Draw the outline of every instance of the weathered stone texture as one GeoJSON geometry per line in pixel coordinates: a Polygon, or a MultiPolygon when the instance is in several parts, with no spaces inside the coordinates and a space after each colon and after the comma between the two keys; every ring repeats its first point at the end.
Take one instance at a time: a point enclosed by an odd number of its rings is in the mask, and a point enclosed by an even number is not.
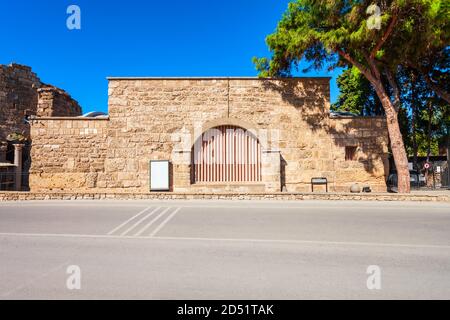
{"type": "Polygon", "coordinates": [[[200,200],[206,199],[213,200],[230,200],[234,201],[243,200],[300,201],[315,200],[329,200],[334,201],[338,200],[351,201],[406,201],[429,202],[439,202],[450,203],[450,195],[433,192],[420,194],[371,193],[361,193],[357,194],[349,193],[264,193],[252,193],[244,194],[240,193],[220,192],[200,193],[196,192],[186,193],[176,193],[160,192],[156,193],[142,192],[138,193],[132,192],[117,192],[111,193],[91,191],[92,192],[60,192],[50,191],[48,192],[0,192],[0,201],[50,200],[102,200],[106,201],[117,200],[200,200]]]}
{"type": "Polygon", "coordinates": [[[13,132],[19,132],[29,136],[29,126],[23,120],[26,115],[36,115],[36,109],[38,97],[37,90],[42,84],[36,74],[31,71],[31,68],[16,64],[12,64],[8,66],[4,65],[0,65],[0,141],[4,141],[7,135],[13,132]]]}
{"type": "Polygon", "coordinates": [[[82,130],[97,129],[97,133],[89,136],[65,127],[75,123],[71,120],[59,120],[51,124],[50,120],[38,121],[31,126],[35,145],[58,145],[48,160],[43,157],[43,149],[34,150],[33,171],[40,174],[40,179],[45,176],[48,180],[39,184],[33,179],[32,189],[46,189],[48,185],[72,190],[126,190],[132,192],[145,192],[149,190],[149,160],[172,160],[171,190],[181,192],[198,192],[226,190],[232,192],[279,192],[283,185],[288,192],[303,192],[311,190],[310,181],[312,177],[328,177],[330,191],[348,191],[350,185],[355,182],[370,185],[374,191],[385,191],[384,177],[386,173],[387,143],[387,133],[385,121],[380,118],[329,118],[329,78],[298,78],[284,80],[240,79],[109,79],[109,121],[96,122],[77,120],[77,126],[83,126],[82,130]],[[195,140],[205,130],[220,125],[235,125],[251,131],[259,138],[263,151],[263,181],[256,183],[191,184],[190,151],[195,140]],[[357,146],[357,160],[345,161],[345,146],[357,146]],[[103,168],[99,162],[95,164],[95,170],[91,165],[97,159],[104,159],[103,168]],[[98,158],[93,158],[88,150],[97,154],[98,158]],[[184,141],[187,133],[190,141],[184,141]],[[94,123],[102,128],[91,127],[94,123]]]}
{"type": "Polygon", "coordinates": [[[386,176],[389,171],[387,125],[385,119],[381,117],[366,118],[362,117],[354,118],[338,118],[330,120],[330,130],[332,141],[331,149],[333,157],[334,169],[335,191],[348,192],[352,183],[358,183],[371,186],[371,188],[377,191],[386,191],[386,176]],[[345,161],[345,146],[356,146],[357,148],[355,161],[345,161]]]}
{"type": "Polygon", "coordinates": [[[0,65],[0,141],[4,141],[7,135],[13,132],[17,132],[24,133],[25,136],[29,136],[30,126],[23,120],[27,116],[77,116],[81,114],[81,109],[76,101],[72,99],[69,95],[62,90],[55,87],[43,84],[35,73],[29,67],[17,64],[11,64],[9,65],[0,65]]]}
{"type": "Polygon", "coordinates": [[[70,190],[105,187],[104,166],[107,148],[107,129],[108,121],[101,119],[89,119],[79,120],[75,118],[71,119],[32,120],[32,132],[33,142],[31,154],[32,160],[32,166],[30,172],[30,185],[33,190],[70,190]]]}
{"type": "Polygon", "coordinates": [[[41,117],[47,117],[70,116],[77,116],[81,115],[81,108],[76,101],[71,98],[69,94],[65,92],[65,91],[55,87],[47,85],[38,89],[38,98],[37,115],[41,117]]]}

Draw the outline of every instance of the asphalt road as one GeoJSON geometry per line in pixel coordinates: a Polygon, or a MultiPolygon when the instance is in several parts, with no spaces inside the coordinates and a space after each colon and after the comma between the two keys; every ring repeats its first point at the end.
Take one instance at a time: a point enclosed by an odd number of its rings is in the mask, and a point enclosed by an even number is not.
{"type": "Polygon", "coordinates": [[[44,201],[40,202],[0,202],[0,299],[288,299],[450,299],[450,204],[440,203],[376,202],[345,202],[179,201],[44,201]],[[369,276],[379,281],[381,288],[369,290],[366,283],[369,276]],[[367,274],[368,266],[378,266],[379,273],[367,274]],[[70,284],[79,283],[82,288],[69,290],[67,286],[68,278],[70,284]],[[79,271],[68,267],[79,266],[80,278],[75,278],[79,271]]]}

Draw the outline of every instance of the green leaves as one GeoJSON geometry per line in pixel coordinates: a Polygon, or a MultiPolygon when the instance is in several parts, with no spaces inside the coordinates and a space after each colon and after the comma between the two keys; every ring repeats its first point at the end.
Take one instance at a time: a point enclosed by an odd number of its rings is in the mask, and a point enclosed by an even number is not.
{"type": "Polygon", "coordinates": [[[382,115],[383,111],[379,100],[369,81],[365,78],[357,68],[353,67],[347,69],[338,77],[337,81],[340,92],[337,102],[331,106],[332,110],[350,112],[359,115],[367,116],[376,115],[382,115]]]}
{"type": "Polygon", "coordinates": [[[389,64],[388,68],[392,69],[408,60],[419,61],[430,49],[442,47],[449,44],[449,0],[406,0],[384,1],[377,10],[366,10],[376,2],[370,1],[356,1],[342,0],[338,1],[324,0],[298,0],[290,3],[286,12],[279,23],[275,33],[267,37],[266,41],[272,53],[271,62],[267,64],[272,75],[289,74],[290,69],[297,64],[303,57],[314,67],[322,67],[327,60],[340,59],[339,65],[351,65],[348,60],[336,57],[337,50],[341,50],[347,53],[364,66],[369,67],[368,63],[364,57],[371,54],[373,49],[377,51],[374,55],[377,64],[389,64]],[[380,21],[380,28],[370,28],[376,25],[376,21],[380,21]],[[395,16],[394,26],[390,25],[395,16]]]}

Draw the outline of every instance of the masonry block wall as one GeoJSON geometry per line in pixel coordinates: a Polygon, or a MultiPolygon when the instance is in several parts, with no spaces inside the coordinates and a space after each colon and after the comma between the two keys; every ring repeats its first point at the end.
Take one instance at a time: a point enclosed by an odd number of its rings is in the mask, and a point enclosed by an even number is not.
{"type": "Polygon", "coordinates": [[[69,94],[62,90],[53,86],[46,85],[38,89],[38,96],[37,115],[41,117],[52,117],[73,116],[77,116],[81,115],[81,108],[77,102],[71,98],[69,94]]]}
{"type": "Polygon", "coordinates": [[[41,82],[37,75],[31,71],[31,68],[16,64],[8,65],[0,65],[0,141],[4,141],[7,135],[13,132],[17,132],[29,134],[29,126],[23,120],[26,115],[36,115],[36,110],[38,98],[37,89],[41,86],[41,82]]]}
{"type": "Polygon", "coordinates": [[[247,192],[278,192],[283,188],[289,192],[303,192],[311,190],[311,177],[327,177],[331,191],[348,191],[351,184],[356,182],[370,185],[374,191],[386,191],[385,181],[388,137],[384,118],[358,118],[338,119],[330,118],[329,107],[329,78],[300,78],[280,80],[250,79],[239,78],[231,79],[150,79],[112,78],[109,82],[109,120],[98,121],[80,120],[34,121],[32,125],[33,143],[41,148],[33,151],[33,190],[45,190],[49,186],[68,190],[149,192],[149,160],[171,160],[173,173],[171,182],[173,191],[188,192],[209,192],[224,191],[247,192]],[[249,184],[235,183],[209,185],[191,184],[190,151],[197,136],[206,130],[218,125],[236,125],[255,132],[269,161],[264,168],[263,182],[249,184]],[[344,159],[346,146],[356,147],[355,159],[344,159]],[[88,135],[82,134],[80,129],[97,129],[88,135]],[[50,157],[43,157],[51,149],[50,157]]]}
{"type": "Polygon", "coordinates": [[[25,116],[76,116],[81,115],[81,109],[76,101],[71,98],[67,93],[60,89],[42,83],[38,76],[34,73],[30,67],[17,64],[3,65],[0,64],[0,142],[4,141],[7,135],[14,132],[19,132],[29,136],[30,127],[24,120],[25,116]]]}
{"type": "Polygon", "coordinates": [[[107,152],[107,145],[108,121],[104,119],[48,118],[41,118],[37,120],[33,120],[31,133],[33,138],[33,143],[31,151],[32,165],[30,172],[30,185],[32,190],[51,190],[55,191],[64,190],[83,190],[101,188],[105,188],[108,179],[105,175],[104,165],[107,152]]]}
{"type": "Polygon", "coordinates": [[[389,162],[388,158],[389,150],[389,143],[386,120],[382,117],[353,117],[349,118],[338,118],[330,119],[329,129],[332,142],[330,149],[333,157],[334,171],[327,174],[333,177],[335,190],[341,192],[349,190],[351,185],[355,182],[370,186],[373,190],[382,192],[386,191],[386,176],[389,172],[389,162]],[[355,159],[351,160],[345,160],[345,147],[356,147],[355,159]]]}

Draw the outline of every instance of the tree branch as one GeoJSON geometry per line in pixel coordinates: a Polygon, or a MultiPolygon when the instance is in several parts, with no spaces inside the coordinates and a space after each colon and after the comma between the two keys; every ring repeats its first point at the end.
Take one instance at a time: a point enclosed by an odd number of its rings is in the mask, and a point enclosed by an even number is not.
{"type": "Polygon", "coordinates": [[[375,63],[375,59],[365,53],[363,53],[369,65],[371,71],[375,78],[379,80],[381,79],[381,76],[379,71],[375,63]]]}
{"type": "Polygon", "coordinates": [[[383,35],[379,41],[376,45],[372,50],[370,54],[370,58],[374,58],[377,52],[378,52],[389,37],[391,34],[398,20],[397,12],[394,12],[393,15],[392,19],[388,27],[383,35]]]}
{"type": "Polygon", "coordinates": [[[429,87],[440,97],[448,103],[450,104],[450,93],[449,93],[441,87],[434,82],[428,74],[424,73],[423,74],[424,78],[429,87]]]}
{"type": "Polygon", "coordinates": [[[347,53],[344,51],[340,49],[336,49],[336,52],[343,58],[360,70],[361,73],[371,82],[375,82],[376,80],[369,69],[354,59],[347,53]]]}
{"type": "Polygon", "coordinates": [[[398,113],[398,112],[400,108],[400,91],[395,78],[391,72],[387,67],[385,70],[385,72],[386,76],[389,83],[393,90],[394,98],[393,104],[396,112],[398,113]]]}
{"type": "Polygon", "coordinates": [[[428,85],[437,95],[448,103],[450,104],[450,93],[440,86],[430,77],[429,72],[428,72],[418,65],[414,64],[409,61],[406,61],[406,65],[418,71],[423,77],[425,81],[428,85]]]}

